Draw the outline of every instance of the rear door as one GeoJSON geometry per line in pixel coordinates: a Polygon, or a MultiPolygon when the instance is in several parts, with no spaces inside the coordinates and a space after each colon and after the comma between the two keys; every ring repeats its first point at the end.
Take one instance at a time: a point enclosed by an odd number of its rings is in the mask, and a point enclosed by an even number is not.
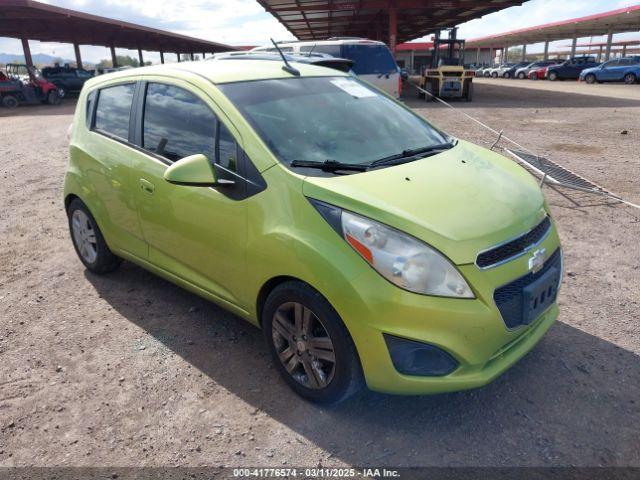
{"type": "Polygon", "coordinates": [[[133,119],[131,115],[135,88],[135,82],[125,80],[120,83],[109,85],[91,92],[87,103],[88,109],[87,114],[90,140],[83,143],[83,149],[72,152],[78,158],[78,163],[83,170],[84,177],[88,179],[85,199],[105,234],[116,247],[140,258],[147,257],[147,248],[142,236],[135,203],[135,195],[137,185],[132,167],[132,155],[136,152],[131,144],[133,119]]]}
{"type": "Polygon", "coordinates": [[[189,84],[178,80],[160,78],[156,81],[142,82],[138,85],[137,110],[140,119],[136,127],[136,144],[140,147],[134,161],[138,176],[137,201],[143,233],[149,248],[149,259],[156,266],[191,284],[235,305],[244,304],[241,298],[242,284],[246,276],[247,186],[244,180],[246,164],[240,136],[207,95],[189,84]],[[193,154],[205,154],[214,165],[219,177],[237,182],[233,186],[215,188],[172,185],[164,180],[163,175],[167,167],[180,159],[193,154]]]}

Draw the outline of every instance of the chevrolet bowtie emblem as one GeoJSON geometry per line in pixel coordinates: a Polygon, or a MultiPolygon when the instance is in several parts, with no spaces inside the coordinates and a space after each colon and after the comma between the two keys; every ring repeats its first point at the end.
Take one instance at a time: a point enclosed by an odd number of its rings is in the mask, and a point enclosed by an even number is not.
{"type": "Polygon", "coordinates": [[[533,257],[529,258],[528,265],[530,272],[535,273],[541,270],[547,258],[546,251],[544,247],[533,252],[533,257]]]}

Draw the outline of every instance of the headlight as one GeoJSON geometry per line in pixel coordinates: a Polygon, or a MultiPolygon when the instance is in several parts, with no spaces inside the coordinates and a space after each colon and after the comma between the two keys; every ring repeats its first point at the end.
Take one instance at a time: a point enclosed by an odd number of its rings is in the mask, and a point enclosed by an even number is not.
{"type": "Polygon", "coordinates": [[[329,223],[354,249],[366,261],[382,276],[399,287],[415,293],[445,297],[474,298],[474,295],[467,283],[452,263],[436,250],[409,235],[370,219],[315,200],[310,201],[329,223]]]}

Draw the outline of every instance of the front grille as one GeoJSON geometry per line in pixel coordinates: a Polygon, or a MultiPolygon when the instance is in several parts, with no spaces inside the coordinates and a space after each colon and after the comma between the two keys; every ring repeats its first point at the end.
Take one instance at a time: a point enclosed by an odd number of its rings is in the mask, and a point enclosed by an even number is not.
{"type": "Polygon", "coordinates": [[[558,248],[549,258],[541,270],[535,273],[530,273],[513,281],[510,283],[499,288],[494,291],[494,300],[501,314],[504,321],[508,328],[512,329],[527,323],[524,317],[523,301],[524,301],[523,289],[530,285],[541,277],[550,269],[554,267],[561,271],[562,267],[561,250],[558,248]]]}
{"type": "Polygon", "coordinates": [[[477,266],[481,268],[488,268],[510,259],[514,258],[526,252],[528,248],[538,243],[548,232],[551,226],[551,222],[548,216],[545,219],[530,231],[506,243],[483,252],[478,255],[476,261],[477,266]]]}

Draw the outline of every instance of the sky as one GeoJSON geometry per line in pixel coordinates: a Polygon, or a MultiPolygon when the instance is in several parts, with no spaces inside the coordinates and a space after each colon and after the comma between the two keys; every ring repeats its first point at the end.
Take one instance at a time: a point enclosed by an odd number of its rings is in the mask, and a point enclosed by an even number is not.
{"type": "MultiPolygon", "coordinates": [[[[293,38],[289,32],[254,0],[147,0],[142,2],[138,0],[45,0],[53,5],[176,32],[203,39],[234,45],[259,45],[267,43],[269,39],[286,40],[293,38]]],[[[640,0],[531,0],[520,6],[514,7],[462,24],[459,31],[459,37],[468,39],[606,11],[637,4],[640,0]]],[[[43,53],[70,59],[74,58],[72,45],[30,41],[32,54],[43,53]]],[[[107,48],[81,45],[83,60],[94,63],[111,56],[107,48]]],[[[0,38],[0,53],[22,53],[21,43],[16,39],[0,38]]],[[[616,39],[640,39],[640,32],[616,35],[616,39]]],[[[148,51],[144,59],[159,63],[159,54],[148,51]]],[[[570,44],[568,40],[553,43],[550,50],[570,44]]],[[[137,52],[118,49],[118,54],[128,54],[137,58],[137,52]]],[[[541,46],[527,47],[530,53],[541,51],[541,46]]],[[[596,42],[602,38],[593,38],[596,42]]]]}

